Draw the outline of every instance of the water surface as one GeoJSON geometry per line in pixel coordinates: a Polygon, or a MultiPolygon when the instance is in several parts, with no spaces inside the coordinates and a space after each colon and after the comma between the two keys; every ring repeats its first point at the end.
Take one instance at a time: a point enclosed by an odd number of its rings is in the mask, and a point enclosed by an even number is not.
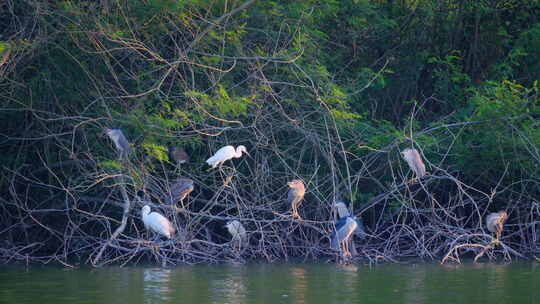
{"type": "Polygon", "coordinates": [[[118,267],[69,269],[51,266],[0,266],[0,303],[36,303],[40,304],[59,303],[236,303],[476,303],[540,303],[540,268],[538,263],[514,263],[510,264],[477,264],[455,265],[422,264],[400,265],[387,264],[374,266],[356,265],[342,266],[331,264],[278,264],[190,266],[169,268],[153,267],[118,267]]]}

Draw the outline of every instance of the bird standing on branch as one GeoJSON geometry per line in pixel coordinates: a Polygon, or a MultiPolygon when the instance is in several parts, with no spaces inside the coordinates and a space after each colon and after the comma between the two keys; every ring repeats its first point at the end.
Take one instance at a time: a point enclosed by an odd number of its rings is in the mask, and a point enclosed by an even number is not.
{"type": "Polygon", "coordinates": [[[185,163],[187,163],[191,160],[189,156],[184,149],[174,146],[168,146],[169,154],[170,159],[175,161],[177,165],[185,163]]]}
{"type": "Polygon", "coordinates": [[[420,154],[417,149],[411,148],[407,148],[401,152],[402,156],[409,166],[414,172],[416,176],[416,179],[419,179],[426,175],[426,169],[423,161],[420,154]]]}
{"type": "Polygon", "coordinates": [[[120,158],[125,158],[131,152],[131,148],[122,130],[116,128],[114,129],[105,129],[106,133],[108,136],[114,143],[120,155],[120,158]]]}
{"type": "Polygon", "coordinates": [[[335,228],[331,235],[331,242],[330,244],[332,249],[341,251],[341,247],[343,247],[343,256],[350,257],[351,255],[348,242],[352,234],[356,231],[358,227],[358,223],[356,217],[352,216],[347,216],[339,219],[335,224],[335,228]]]}
{"type": "Polygon", "coordinates": [[[249,157],[249,153],[247,151],[245,146],[241,145],[237,146],[236,151],[232,145],[228,145],[219,149],[213,156],[206,160],[207,163],[214,168],[226,161],[233,158],[239,158],[242,156],[242,152],[246,153],[249,157]]]}
{"type": "Polygon", "coordinates": [[[156,233],[171,239],[173,234],[175,233],[175,229],[170,221],[162,215],[156,212],[150,212],[151,210],[150,206],[146,205],[141,209],[142,216],[142,220],[146,229],[151,230],[156,233]]]}
{"type": "Polygon", "coordinates": [[[292,216],[297,218],[301,218],[298,212],[298,208],[301,204],[303,200],[305,193],[305,188],[304,184],[301,180],[297,179],[296,179],[289,182],[287,184],[290,188],[288,192],[287,202],[291,205],[292,211],[292,216]]]}
{"type": "MultiPolygon", "coordinates": [[[[343,201],[337,201],[333,203],[336,210],[339,219],[340,218],[348,217],[351,215],[349,210],[347,206],[349,205],[343,201]]],[[[357,229],[355,229],[354,234],[356,236],[360,238],[362,238],[366,235],[363,222],[360,218],[354,217],[353,218],[357,223],[357,229]]]]}
{"type": "Polygon", "coordinates": [[[247,238],[246,230],[245,229],[241,222],[237,220],[232,220],[228,222],[225,226],[232,237],[231,241],[236,242],[240,244],[245,242],[247,238]]]}
{"type": "Polygon", "coordinates": [[[486,218],[486,224],[488,231],[489,231],[496,234],[496,239],[499,240],[504,228],[503,226],[506,221],[508,217],[508,215],[506,211],[500,211],[496,213],[490,213],[486,218]]]}
{"type": "Polygon", "coordinates": [[[168,204],[174,204],[180,201],[182,202],[194,189],[194,184],[193,180],[186,178],[177,178],[174,182],[170,187],[164,197],[164,202],[168,204]]]}

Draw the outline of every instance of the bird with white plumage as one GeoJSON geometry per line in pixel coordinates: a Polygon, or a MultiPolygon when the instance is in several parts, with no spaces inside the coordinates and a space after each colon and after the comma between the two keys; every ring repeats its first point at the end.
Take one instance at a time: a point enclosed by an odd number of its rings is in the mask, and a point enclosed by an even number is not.
{"type": "Polygon", "coordinates": [[[206,160],[207,164],[214,168],[226,161],[233,158],[240,158],[242,155],[242,153],[249,155],[245,146],[239,145],[236,149],[231,145],[220,148],[213,156],[206,160]]]}
{"type": "Polygon", "coordinates": [[[151,212],[150,206],[146,205],[141,209],[142,216],[142,220],[146,229],[146,230],[150,230],[158,234],[166,237],[171,240],[173,234],[175,233],[175,229],[170,221],[162,215],[156,212],[151,212]]]}

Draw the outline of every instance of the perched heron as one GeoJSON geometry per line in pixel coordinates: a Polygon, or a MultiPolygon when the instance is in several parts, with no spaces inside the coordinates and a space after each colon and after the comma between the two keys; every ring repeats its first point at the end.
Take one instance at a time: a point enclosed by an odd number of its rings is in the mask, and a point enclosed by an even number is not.
{"type": "Polygon", "coordinates": [[[291,205],[292,209],[292,216],[295,217],[300,218],[300,216],[298,212],[298,208],[302,202],[305,194],[305,188],[304,184],[301,180],[297,179],[296,179],[289,182],[287,184],[290,188],[288,192],[287,200],[290,205],[291,205]]]}
{"type": "Polygon", "coordinates": [[[232,220],[230,222],[229,220],[225,226],[232,237],[232,241],[240,243],[244,243],[246,241],[247,237],[246,231],[244,227],[239,220],[232,220]]]}
{"type": "Polygon", "coordinates": [[[162,215],[156,212],[151,212],[150,206],[146,205],[141,209],[142,216],[142,220],[146,229],[151,230],[160,235],[162,235],[170,239],[175,232],[175,230],[171,222],[166,218],[162,215]]]}
{"type": "Polygon", "coordinates": [[[193,180],[186,178],[177,178],[166,193],[164,198],[164,202],[168,204],[174,204],[185,199],[194,189],[194,184],[193,180]]]}
{"type": "Polygon", "coordinates": [[[168,147],[169,155],[170,159],[175,161],[178,164],[188,163],[190,161],[190,157],[189,156],[183,148],[174,146],[170,146],[168,147]]]}
{"type": "Polygon", "coordinates": [[[213,156],[206,160],[207,163],[214,168],[226,161],[233,158],[239,158],[242,156],[242,152],[246,153],[248,156],[249,154],[247,151],[245,146],[241,145],[237,146],[236,151],[235,148],[231,145],[230,145],[220,148],[213,156]]]}
{"type": "Polygon", "coordinates": [[[416,149],[412,148],[408,148],[404,150],[401,153],[404,159],[412,170],[413,170],[415,174],[417,179],[419,179],[424,176],[426,175],[426,169],[423,161],[420,154],[416,149]]]}
{"type": "Polygon", "coordinates": [[[506,221],[508,217],[508,215],[506,211],[499,211],[501,212],[494,213],[490,213],[486,218],[486,223],[487,229],[491,232],[496,234],[496,239],[499,240],[504,228],[503,227],[503,226],[506,221]]]}
{"type": "Polygon", "coordinates": [[[121,158],[125,157],[131,152],[131,148],[124,134],[121,129],[114,128],[116,129],[106,129],[106,133],[109,137],[114,143],[119,153],[121,158]]]}
{"type": "MultiPolygon", "coordinates": [[[[337,201],[333,203],[336,210],[339,219],[350,216],[350,212],[348,208],[348,204],[342,201],[337,201]]],[[[365,232],[363,221],[359,218],[355,217],[353,217],[354,219],[357,223],[357,229],[355,229],[354,234],[356,236],[360,238],[364,237],[366,233],[365,232]]]]}
{"type": "Polygon", "coordinates": [[[346,216],[348,217],[343,217],[338,220],[335,224],[335,229],[332,233],[331,238],[331,242],[330,244],[332,249],[336,250],[340,250],[341,245],[343,248],[343,252],[344,256],[352,256],[348,248],[348,241],[352,235],[358,227],[357,219],[353,216],[346,216]]]}
{"type": "Polygon", "coordinates": [[[341,218],[345,217],[350,216],[350,213],[347,204],[344,202],[339,200],[334,202],[333,206],[336,211],[337,215],[337,218],[341,218]]]}

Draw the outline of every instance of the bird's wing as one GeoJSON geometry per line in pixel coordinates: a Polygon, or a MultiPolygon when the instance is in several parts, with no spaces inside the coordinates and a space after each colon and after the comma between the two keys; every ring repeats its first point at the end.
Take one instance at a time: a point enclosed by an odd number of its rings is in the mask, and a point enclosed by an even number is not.
{"type": "Polygon", "coordinates": [[[206,161],[209,164],[226,160],[232,158],[232,157],[235,153],[234,147],[232,146],[226,146],[221,148],[220,148],[215,154],[206,161]]]}
{"type": "Polygon", "coordinates": [[[331,248],[335,249],[335,250],[339,249],[339,243],[344,239],[342,233],[340,233],[344,228],[347,222],[347,219],[348,218],[344,217],[340,219],[335,223],[335,228],[331,236],[331,248]]]}
{"type": "Polygon", "coordinates": [[[364,225],[362,220],[358,218],[355,219],[355,220],[357,224],[357,228],[355,229],[354,233],[357,237],[361,238],[365,237],[365,230],[364,225]]]}
{"type": "Polygon", "coordinates": [[[498,214],[496,213],[490,213],[486,218],[486,224],[488,231],[492,232],[496,232],[496,223],[498,218],[498,214]]]}
{"type": "Polygon", "coordinates": [[[421,156],[417,150],[413,150],[414,160],[416,171],[415,169],[416,174],[420,177],[424,176],[426,173],[425,165],[421,157],[421,156]]]}
{"type": "Polygon", "coordinates": [[[295,190],[292,188],[290,189],[289,190],[287,196],[287,202],[290,204],[292,204],[295,198],[295,192],[294,194],[295,190]]]}

